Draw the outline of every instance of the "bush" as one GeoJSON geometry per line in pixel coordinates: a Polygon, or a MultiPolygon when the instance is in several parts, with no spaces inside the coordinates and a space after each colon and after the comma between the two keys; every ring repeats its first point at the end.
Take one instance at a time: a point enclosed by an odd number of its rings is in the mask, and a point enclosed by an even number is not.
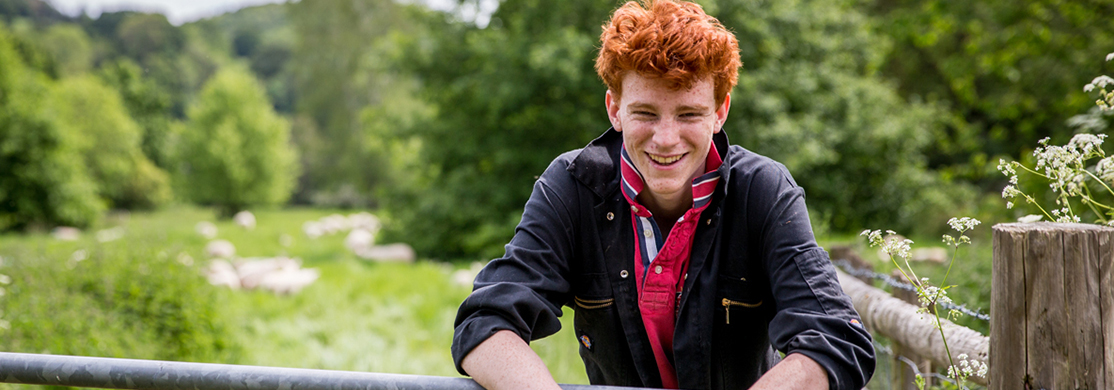
{"type": "Polygon", "coordinates": [[[97,244],[91,240],[72,242],[60,242],[44,236],[9,238],[4,246],[4,273],[11,277],[3,313],[11,328],[0,339],[0,350],[17,352],[188,361],[233,361],[239,353],[239,348],[229,335],[228,327],[219,314],[224,297],[222,291],[208,285],[193,267],[182,264],[168,254],[144,243],[160,241],[138,239],[97,244]]]}
{"type": "Polygon", "coordinates": [[[65,138],[69,135],[45,110],[50,80],[37,71],[26,66],[6,30],[0,25],[0,231],[39,225],[45,226],[58,225],[86,226],[96,220],[105,207],[96,194],[97,186],[85,169],[83,161],[65,138]]]}
{"type": "Polygon", "coordinates": [[[98,192],[104,200],[114,208],[152,208],[169,202],[171,194],[167,175],[148,160],[141,150],[142,130],[129,116],[118,93],[91,75],[60,80],[51,90],[51,108],[54,115],[70,134],[65,138],[74,144],[72,148],[88,168],[98,184],[98,192]]]}
{"type": "Polygon", "coordinates": [[[195,105],[190,108],[185,130],[181,136],[179,186],[189,199],[197,203],[216,206],[222,214],[228,216],[248,206],[280,204],[288,199],[298,176],[295,151],[290,144],[290,124],[274,112],[260,83],[247,71],[235,67],[222,70],[206,83],[195,105]]]}

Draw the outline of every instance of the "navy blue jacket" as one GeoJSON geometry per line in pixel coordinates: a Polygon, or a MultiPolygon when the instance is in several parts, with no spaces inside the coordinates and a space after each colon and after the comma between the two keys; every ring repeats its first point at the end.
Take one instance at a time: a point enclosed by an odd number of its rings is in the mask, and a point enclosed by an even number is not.
{"type": "MultiPolygon", "coordinates": [[[[874,371],[875,359],[870,334],[863,328],[849,298],[842,291],[827,253],[815,243],[804,201],[804,193],[783,165],[737,146],[730,146],[722,130],[712,139],[723,158],[721,180],[695,234],[688,277],[679,304],[673,355],[681,389],[746,389],[779,359],[771,346],[784,353],[802,353],[819,363],[827,372],[831,389],[862,389],[874,371]]],[[[499,330],[511,330],[529,342],[558,332],[563,304],[575,308],[574,327],[591,384],[661,387],[661,380],[637,305],[633,258],[634,242],[629,206],[620,192],[619,153],[623,137],[611,129],[585,147],[559,156],[536,182],[521,221],[503,257],[490,262],[477,276],[472,294],[461,304],[456,321],[452,352],[458,370],[465,375],[460,362],[475,347],[499,330]]]]}

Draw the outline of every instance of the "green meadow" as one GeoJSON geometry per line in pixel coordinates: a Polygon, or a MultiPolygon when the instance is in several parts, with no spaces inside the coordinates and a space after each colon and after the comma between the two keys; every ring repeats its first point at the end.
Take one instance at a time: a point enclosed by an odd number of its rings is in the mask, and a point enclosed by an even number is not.
{"type": "MultiPolygon", "coordinates": [[[[301,230],[302,224],[335,212],[315,209],[264,210],[256,212],[257,227],[249,231],[229,221],[215,221],[215,211],[181,207],[153,213],[115,214],[74,241],[61,241],[46,232],[0,236],[0,273],[11,277],[0,302],[7,329],[0,329],[0,350],[18,352],[202,362],[445,376],[457,376],[449,351],[456,308],[471,288],[452,281],[454,271],[470,268],[470,263],[453,264],[419,259],[416,263],[374,263],[357,258],[344,247],[345,232],[310,240],[301,230]],[[237,291],[208,284],[201,271],[209,263],[203,252],[208,240],[194,230],[199,221],[213,221],[219,229],[217,237],[235,244],[238,257],[269,257],[283,255],[301,259],[303,268],[318,268],[321,277],[300,292],[285,296],[263,291],[237,291]],[[120,239],[101,243],[94,232],[120,226],[125,234],[120,239]]],[[[560,383],[587,383],[572,331],[564,331],[533,344],[560,383]]],[[[571,329],[571,309],[563,319],[571,329]]]]}

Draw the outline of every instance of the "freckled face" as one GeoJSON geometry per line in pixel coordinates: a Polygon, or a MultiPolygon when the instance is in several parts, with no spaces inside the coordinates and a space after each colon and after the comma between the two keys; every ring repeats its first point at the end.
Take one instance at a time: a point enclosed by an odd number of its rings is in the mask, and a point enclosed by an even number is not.
{"type": "Polygon", "coordinates": [[[730,96],[719,106],[715,105],[714,86],[711,76],[703,79],[687,90],[674,90],[659,80],[647,78],[633,72],[623,77],[622,94],[619,98],[608,91],[606,97],[607,110],[613,126],[616,130],[622,132],[624,143],[633,163],[645,179],[646,189],[654,199],[671,203],[691,199],[691,180],[703,173],[713,134],[719,132],[727,116],[730,96]]]}

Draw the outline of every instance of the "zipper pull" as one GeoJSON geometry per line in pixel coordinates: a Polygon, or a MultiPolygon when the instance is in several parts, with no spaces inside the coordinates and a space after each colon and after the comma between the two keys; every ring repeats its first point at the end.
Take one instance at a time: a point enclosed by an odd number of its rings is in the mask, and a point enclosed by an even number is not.
{"type": "Polygon", "coordinates": [[[722,302],[723,306],[725,307],[726,315],[726,324],[730,324],[730,301],[726,298],[724,298],[722,302]]]}

